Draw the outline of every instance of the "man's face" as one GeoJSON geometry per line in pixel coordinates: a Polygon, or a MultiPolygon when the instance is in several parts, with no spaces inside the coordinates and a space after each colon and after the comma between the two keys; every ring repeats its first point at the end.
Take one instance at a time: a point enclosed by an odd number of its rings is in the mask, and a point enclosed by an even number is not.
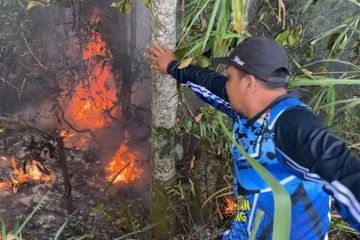
{"type": "Polygon", "coordinates": [[[242,112],[246,111],[247,101],[247,97],[246,90],[248,83],[245,78],[246,78],[246,75],[239,72],[236,68],[232,66],[227,66],[226,71],[228,79],[226,84],[226,88],[229,99],[230,104],[233,109],[237,112],[242,112]]]}

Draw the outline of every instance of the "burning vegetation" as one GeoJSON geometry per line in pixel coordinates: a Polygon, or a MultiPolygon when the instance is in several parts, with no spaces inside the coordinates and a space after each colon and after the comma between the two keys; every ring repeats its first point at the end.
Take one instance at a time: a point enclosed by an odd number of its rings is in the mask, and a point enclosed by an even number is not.
{"type": "MultiPolygon", "coordinates": [[[[87,70],[89,74],[88,78],[81,81],[75,88],[75,93],[68,105],[65,117],[75,128],[87,129],[86,134],[81,133],[68,128],[63,130],[62,133],[66,147],[74,147],[78,149],[88,149],[93,141],[92,137],[109,125],[114,117],[121,114],[117,107],[117,88],[111,66],[109,62],[109,57],[108,48],[102,34],[96,30],[96,26],[101,23],[101,17],[96,9],[90,19],[90,23],[92,27],[89,31],[89,35],[88,42],[83,52],[83,60],[87,61],[87,70]]],[[[120,144],[117,150],[111,158],[106,170],[107,175],[106,179],[112,184],[117,183],[128,183],[138,179],[141,175],[142,171],[136,163],[136,158],[127,145],[129,141],[128,135],[124,142],[120,144]]]]}
{"type": "MultiPolygon", "coordinates": [[[[81,19],[75,36],[72,32],[67,35],[70,39],[66,44],[57,46],[58,41],[49,44],[48,49],[53,48],[51,54],[59,53],[59,57],[54,64],[51,57],[46,55],[46,51],[39,53],[35,44],[38,38],[28,36],[24,41],[31,57],[29,61],[23,64],[32,69],[34,65],[41,64],[40,70],[44,69],[49,75],[39,74],[38,76],[47,86],[32,85],[31,101],[19,94],[22,103],[13,107],[12,112],[3,111],[0,118],[0,214],[10,226],[21,218],[26,217],[29,209],[39,203],[44,198],[46,202],[32,219],[27,234],[37,230],[36,236],[46,236],[60,225],[64,218],[75,211],[79,212],[79,218],[74,217],[75,221],[81,220],[92,226],[101,227],[103,231],[109,233],[122,231],[110,224],[102,225],[104,220],[90,211],[100,203],[107,202],[110,196],[123,199],[129,197],[127,192],[131,188],[131,193],[141,201],[145,193],[139,189],[149,182],[138,180],[144,176],[144,167],[149,157],[143,152],[148,150],[147,134],[150,128],[141,114],[148,113],[148,107],[143,107],[142,100],[137,100],[133,95],[140,85],[132,86],[132,82],[141,82],[140,77],[123,73],[124,66],[119,67],[115,62],[119,54],[108,39],[113,38],[104,26],[103,18],[107,16],[101,11],[91,7],[82,12],[81,19]],[[129,100],[123,105],[121,96],[128,90],[129,100]],[[128,89],[122,88],[125,78],[131,78],[128,89]],[[130,108],[129,115],[123,113],[124,105],[130,108]],[[69,46],[68,50],[60,49],[64,46],[69,46]],[[143,130],[135,132],[139,127],[143,130]],[[114,51],[114,58],[110,51],[114,51]]],[[[27,94],[27,82],[25,82],[22,90],[27,94]]],[[[68,30],[66,22],[62,29],[68,30]]],[[[131,59],[128,65],[135,65],[131,59]]],[[[4,104],[0,104],[0,110],[2,110],[4,104]]],[[[21,78],[20,73],[15,78],[21,78]]],[[[137,73],[141,71],[131,70],[137,73]]]]}
{"type": "Polygon", "coordinates": [[[107,179],[110,183],[128,183],[133,181],[139,178],[142,174],[143,170],[137,167],[136,162],[136,158],[134,154],[130,151],[126,145],[127,141],[120,146],[120,147],[114,155],[111,161],[108,165],[106,169],[108,174],[107,179]]]}
{"type": "Polygon", "coordinates": [[[18,166],[17,161],[13,158],[8,158],[1,156],[0,161],[2,161],[4,165],[8,164],[11,165],[12,169],[11,177],[11,181],[0,181],[0,189],[12,189],[13,193],[17,192],[19,186],[23,184],[28,181],[33,182],[38,182],[43,183],[50,182],[53,178],[50,172],[40,163],[34,160],[31,161],[27,164],[22,167],[18,166]]]}
{"type": "Polygon", "coordinates": [[[36,141],[33,133],[18,133],[19,138],[13,139],[13,143],[8,143],[11,136],[4,135],[1,141],[0,152],[3,156],[0,159],[0,190],[8,190],[14,193],[18,191],[20,186],[30,182],[30,186],[55,181],[56,171],[62,171],[66,197],[71,195],[71,174],[72,170],[68,171],[66,164],[74,165],[68,157],[69,151],[86,152],[96,146],[95,150],[98,151],[97,160],[102,168],[102,178],[107,181],[108,185],[117,184],[127,184],[133,182],[142,176],[143,171],[137,162],[137,153],[129,147],[132,138],[125,130],[124,140],[120,141],[123,136],[112,133],[112,139],[99,143],[105,132],[115,128],[119,125],[118,120],[121,114],[118,102],[118,84],[111,65],[111,55],[103,34],[98,27],[102,23],[101,12],[95,8],[90,17],[86,37],[86,42],[82,50],[82,59],[86,74],[85,79],[81,74],[73,76],[77,83],[75,86],[67,85],[69,81],[60,81],[59,84],[62,90],[56,101],[61,104],[62,123],[58,133],[45,132],[23,119],[14,119],[13,124],[35,130],[41,133],[36,141]],[[108,151],[108,144],[113,144],[112,149],[108,151]],[[59,138],[63,142],[59,145],[59,138]],[[106,152],[108,154],[100,154],[106,152]]]}
{"type": "MultiPolygon", "coordinates": [[[[79,83],[75,88],[74,93],[69,102],[64,116],[73,128],[78,129],[86,129],[86,131],[74,131],[74,129],[67,128],[62,131],[62,135],[65,139],[65,147],[75,147],[78,149],[88,149],[92,141],[91,137],[88,133],[93,133],[105,127],[111,122],[110,116],[118,114],[117,108],[114,107],[117,101],[116,89],[116,85],[114,81],[114,77],[108,59],[106,59],[108,52],[106,44],[101,33],[97,32],[94,28],[89,30],[88,42],[83,52],[83,60],[87,62],[87,67],[88,77],[79,81],[79,83]],[[81,133],[86,132],[86,134],[81,133]]],[[[101,19],[99,14],[95,11],[90,19],[91,26],[97,26],[101,19]]],[[[62,99],[66,99],[65,95],[62,99]]]]}
{"type": "Polygon", "coordinates": [[[236,212],[237,208],[237,204],[235,199],[229,197],[225,197],[224,200],[224,205],[225,203],[224,210],[224,215],[229,216],[231,216],[236,212]]]}

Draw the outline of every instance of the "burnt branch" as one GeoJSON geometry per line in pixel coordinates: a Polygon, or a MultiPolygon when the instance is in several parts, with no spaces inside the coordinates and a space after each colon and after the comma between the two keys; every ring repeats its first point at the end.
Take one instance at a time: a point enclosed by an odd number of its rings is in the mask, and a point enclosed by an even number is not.
{"type": "Polygon", "coordinates": [[[60,110],[62,119],[67,126],[74,131],[78,133],[89,133],[95,140],[95,135],[93,131],[90,129],[78,129],[74,126],[67,120],[65,116],[65,112],[58,103],[57,105],[59,110],[60,110]]]}
{"type": "Polygon", "coordinates": [[[114,182],[119,175],[125,170],[129,167],[132,162],[131,160],[129,163],[128,163],[119,171],[117,173],[112,179],[109,183],[108,187],[107,188],[105,191],[106,193],[108,190],[114,182]]]}
{"type": "Polygon", "coordinates": [[[63,198],[65,199],[66,205],[67,213],[70,214],[73,212],[73,208],[71,190],[72,190],[70,180],[70,176],[68,170],[66,159],[64,144],[62,137],[58,136],[57,138],[56,136],[56,141],[59,148],[59,157],[64,183],[64,193],[63,198]]]}
{"type": "MultiPolygon", "coordinates": [[[[29,122],[23,119],[16,119],[8,117],[1,117],[0,115],[0,122],[4,122],[6,124],[12,124],[17,125],[21,127],[27,127],[35,130],[47,136],[55,139],[57,143],[57,145],[59,149],[59,161],[61,166],[64,184],[64,198],[66,202],[66,206],[68,214],[71,214],[73,210],[72,203],[71,189],[70,178],[67,165],[65,152],[64,143],[62,137],[56,134],[54,134],[45,130],[44,130],[36,125],[29,122]]],[[[38,168],[42,170],[40,171],[46,172],[50,172],[45,168],[38,168]]]]}
{"type": "Polygon", "coordinates": [[[34,53],[30,47],[24,35],[22,36],[27,48],[28,48],[28,49],[30,53],[34,58],[39,65],[44,69],[47,70],[48,68],[43,64],[42,63],[39,59],[34,53]]]}
{"type": "Polygon", "coordinates": [[[33,129],[39,132],[44,135],[46,135],[52,137],[56,137],[58,136],[54,134],[45,130],[38,126],[23,119],[17,119],[9,117],[6,117],[0,116],[0,122],[5,125],[12,124],[17,125],[21,127],[29,127],[27,128],[33,129]]]}

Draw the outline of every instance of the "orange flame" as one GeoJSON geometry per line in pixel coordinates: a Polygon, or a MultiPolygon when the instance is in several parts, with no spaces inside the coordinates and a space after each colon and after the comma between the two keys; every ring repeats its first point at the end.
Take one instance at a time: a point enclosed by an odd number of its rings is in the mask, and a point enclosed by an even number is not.
{"type": "MultiPolygon", "coordinates": [[[[102,34],[94,30],[101,21],[100,15],[96,9],[90,19],[91,27],[90,36],[83,52],[83,59],[87,61],[89,77],[74,88],[75,94],[72,98],[65,115],[66,119],[77,128],[82,129],[89,129],[93,131],[99,130],[104,128],[110,119],[105,113],[109,114],[111,108],[111,115],[116,115],[120,112],[113,107],[117,100],[116,87],[110,63],[105,59],[109,54],[108,48],[102,34]]],[[[127,148],[127,139],[119,148],[113,156],[110,162],[106,168],[107,175],[107,180],[112,183],[129,183],[140,177],[142,173],[142,169],[137,166],[135,155],[127,148]]],[[[65,147],[74,147],[85,150],[91,145],[91,139],[89,136],[65,129],[60,133],[64,138],[65,147]]]]}
{"type": "Polygon", "coordinates": [[[225,205],[224,214],[228,216],[232,215],[236,212],[237,206],[236,200],[232,198],[228,197],[226,197],[224,198],[225,202],[225,205]]]}
{"type": "MultiPolygon", "coordinates": [[[[22,184],[28,181],[39,182],[49,182],[54,178],[50,175],[47,175],[41,172],[38,167],[36,163],[36,161],[33,161],[25,167],[25,171],[21,168],[17,166],[16,160],[13,157],[11,160],[12,171],[12,175],[11,182],[0,182],[0,189],[8,188],[12,188],[13,192],[17,192],[18,187],[22,184]]],[[[3,157],[2,157],[0,158],[3,160],[7,159],[3,157]]]]}
{"type": "Polygon", "coordinates": [[[108,174],[107,180],[112,183],[127,183],[132,182],[139,178],[144,170],[137,167],[135,154],[131,153],[126,145],[127,141],[121,145],[117,152],[114,155],[111,161],[108,165],[106,169],[108,174]]]}
{"type": "MultiPolygon", "coordinates": [[[[103,128],[110,118],[106,118],[106,112],[110,112],[110,110],[117,100],[116,89],[111,67],[107,60],[102,59],[107,56],[108,49],[102,35],[94,30],[91,30],[88,42],[83,52],[83,59],[87,60],[89,77],[77,85],[74,90],[75,94],[72,98],[65,115],[66,119],[70,121],[75,127],[82,129],[89,129],[93,131],[103,128]],[[100,59],[97,57],[103,57],[100,59]]],[[[68,147],[73,147],[75,146],[82,149],[86,149],[89,145],[91,141],[89,136],[87,136],[88,140],[82,139],[80,144],[78,141],[80,137],[85,138],[83,134],[65,134],[65,145],[68,147]]],[[[90,21],[92,25],[97,25],[101,19],[98,14],[94,14],[91,18],[90,21]]],[[[112,114],[116,114],[116,109],[111,109],[112,114]]]]}

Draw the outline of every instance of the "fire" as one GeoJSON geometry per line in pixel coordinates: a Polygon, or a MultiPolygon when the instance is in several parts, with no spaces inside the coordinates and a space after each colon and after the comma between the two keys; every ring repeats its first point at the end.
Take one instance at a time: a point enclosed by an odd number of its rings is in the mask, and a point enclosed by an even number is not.
{"type": "MultiPolygon", "coordinates": [[[[83,52],[83,58],[87,63],[88,77],[82,81],[75,87],[73,95],[65,114],[66,119],[77,129],[83,129],[91,130],[94,134],[98,130],[104,129],[111,120],[110,116],[116,116],[121,112],[113,107],[117,101],[117,90],[111,66],[109,62],[106,58],[110,55],[106,43],[102,34],[95,30],[101,20],[100,14],[95,10],[90,19],[90,27],[88,40],[83,52]]],[[[110,162],[106,168],[107,176],[107,180],[111,183],[129,183],[139,178],[142,173],[142,169],[137,166],[135,156],[127,147],[128,140],[126,140],[118,149],[112,157],[110,162]]],[[[64,129],[61,133],[64,139],[65,146],[82,150],[88,149],[92,141],[91,136],[87,133],[78,133],[70,129],[64,129]]]]}
{"type": "MultiPolygon", "coordinates": [[[[52,176],[42,173],[37,165],[36,161],[33,161],[25,167],[25,171],[20,167],[17,166],[16,160],[13,158],[9,161],[11,161],[12,170],[12,174],[11,181],[7,182],[0,182],[0,189],[9,188],[13,190],[13,192],[16,192],[19,186],[27,181],[40,182],[44,183],[45,182],[49,182],[52,180],[52,176]]],[[[1,156],[1,160],[7,160],[6,158],[2,157],[1,156]]]]}
{"type": "Polygon", "coordinates": [[[122,144],[118,150],[114,155],[111,161],[108,165],[106,169],[108,174],[107,179],[110,183],[128,183],[133,181],[139,178],[142,173],[142,169],[137,167],[135,154],[131,153],[126,145],[127,141],[122,144]]]}
{"type": "MultiPolygon", "coordinates": [[[[66,119],[75,127],[79,129],[88,129],[92,131],[95,131],[104,127],[109,120],[107,114],[111,108],[111,114],[116,116],[116,109],[112,108],[117,101],[116,86],[113,76],[111,66],[105,58],[107,55],[108,49],[105,41],[101,33],[100,33],[91,28],[88,41],[83,52],[83,59],[87,61],[88,78],[83,80],[75,87],[73,96],[65,114],[66,119]]],[[[90,136],[76,133],[77,134],[66,134],[64,138],[66,147],[71,147],[80,138],[88,138],[89,140],[82,139],[80,144],[78,141],[76,144],[78,148],[85,149],[90,145],[90,136]]],[[[100,15],[95,12],[90,20],[91,26],[97,26],[101,20],[100,15]]]]}
{"type": "Polygon", "coordinates": [[[27,180],[28,179],[36,181],[49,182],[50,182],[52,178],[50,175],[47,175],[41,172],[37,165],[35,161],[32,161],[31,164],[26,167],[27,180]]]}
{"type": "Polygon", "coordinates": [[[232,215],[236,212],[237,206],[236,200],[232,198],[228,197],[226,197],[224,198],[225,202],[225,205],[224,214],[228,216],[232,215]]]}

